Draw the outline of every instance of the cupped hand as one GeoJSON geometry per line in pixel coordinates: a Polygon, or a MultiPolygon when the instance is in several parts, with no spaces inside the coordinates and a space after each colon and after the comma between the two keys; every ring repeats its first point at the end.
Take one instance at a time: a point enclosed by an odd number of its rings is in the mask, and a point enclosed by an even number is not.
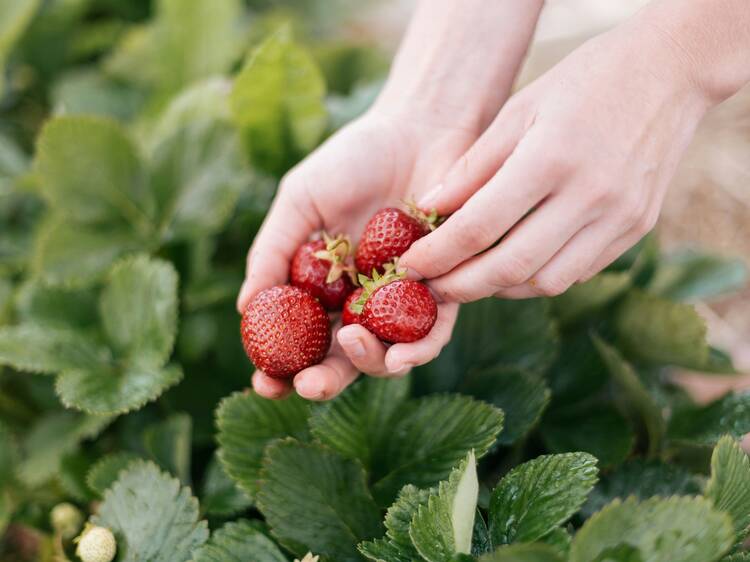
{"type": "Polygon", "coordinates": [[[588,280],[632,246],[655,225],[667,187],[678,163],[708,105],[684,70],[682,55],[667,36],[652,28],[632,25],[614,30],[583,45],[546,74],[511,98],[477,142],[462,156],[435,188],[419,201],[420,207],[435,207],[442,214],[453,213],[440,228],[413,244],[400,263],[411,270],[411,276],[428,278],[434,291],[446,301],[467,302],[493,295],[510,298],[559,295],[574,283],[588,280]]]}
{"type": "MultiPolygon", "coordinates": [[[[373,111],[341,130],[286,176],[282,182],[273,205],[248,254],[245,280],[237,301],[238,311],[242,311],[253,296],[263,289],[288,282],[289,264],[296,249],[316,232],[324,230],[331,234],[346,233],[356,240],[369,218],[379,209],[400,204],[402,200],[419,197],[445,173],[452,162],[469,147],[478,135],[478,131],[447,127],[407,115],[385,114],[373,111]]],[[[449,340],[459,305],[447,303],[439,305],[437,322],[428,336],[418,342],[397,344],[386,348],[375,336],[359,325],[342,326],[335,324],[332,348],[323,362],[299,372],[292,381],[273,379],[258,371],[253,376],[253,386],[260,395],[270,398],[283,397],[294,387],[302,397],[314,400],[329,399],[338,394],[362,372],[376,376],[398,376],[406,374],[411,367],[431,361],[449,340]]]]}

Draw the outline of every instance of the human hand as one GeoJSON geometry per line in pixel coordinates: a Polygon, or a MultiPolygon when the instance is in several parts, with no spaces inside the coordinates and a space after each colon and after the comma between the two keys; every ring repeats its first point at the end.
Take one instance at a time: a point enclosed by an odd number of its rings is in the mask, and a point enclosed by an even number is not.
{"type": "Polygon", "coordinates": [[[619,28],[586,43],[549,72],[511,98],[479,140],[455,163],[438,188],[419,201],[421,207],[436,208],[442,214],[453,213],[439,229],[414,243],[400,261],[414,276],[430,279],[433,290],[446,301],[467,302],[493,295],[510,298],[560,295],[575,282],[588,280],[633,245],[655,225],[668,184],[708,104],[686,72],[682,52],[664,35],[647,26],[619,28]]]}
{"type": "MultiPolygon", "coordinates": [[[[423,194],[471,144],[479,133],[463,128],[452,129],[412,115],[386,114],[378,109],[371,112],[340,131],[285,177],[270,211],[249,252],[245,279],[237,304],[240,313],[255,294],[268,287],[288,282],[289,265],[294,251],[314,233],[323,229],[331,234],[346,233],[357,237],[367,221],[377,210],[423,194]]],[[[270,398],[282,397],[294,387],[301,396],[314,400],[331,399],[354,380],[360,371],[376,376],[402,376],[413,367],[427,362],[436,356],[449,339],[459,305],[447,303],[439,305],[437,321],[430,334],[418,342],[397,344],[387,348],[372,334],[360,325],[343,326],[336,322],[331,350],[322,363],[303,370],[291,381],[273,379],[258,371],[253,376],[253,386],[260,395],[270,398]]]]}

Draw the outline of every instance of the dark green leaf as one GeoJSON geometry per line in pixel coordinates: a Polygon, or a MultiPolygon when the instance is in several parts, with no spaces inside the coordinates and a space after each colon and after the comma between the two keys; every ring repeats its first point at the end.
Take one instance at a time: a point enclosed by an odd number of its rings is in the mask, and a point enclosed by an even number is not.
{"type": "Polygon", "coordinates": [[[627,272],[603,272],[585,283],[572,285],[564,294],[552,299],[553,310],[562,323],[570,323],[603,307],[624,293],[631,285],[631,275],[627,272]]]}
{"type": "Polygon", "coordinates": [[[6,58],[15,44],[22,35],[25,29],[32,19],[39,5],[39,0],[3,0],[0,4],[0,96],[4,95],[5,64],[6,58]]]}
{"type": "Polygon", "coordinates": [[[143,438],[145,448],[156,463],[173,475],[178,477],[184,485],[190,485],[190,467],[192,420],[188,414],[174,414],[164,421],[151,425],[145,430],[143,438]]]}
{"type": "Polygon", "coordinates": [[[96,293],[90,290],[74,290],[51,286],[47,286],[40,282],[29,282],[22,286],[16,297],[16,308],[19,319],[22,324],[34,324],[61,328],[90,329],[98,324],[98,315],[96,293]]]}
{"type": "Polygon", "coordinates": [[[90,489],[96,492],[99,496],[103,496],[105,492],[119,477],[120,473],[128,467],[131,463],[140,458],[135,453],[129,452],[120,452],[107,455],[98,460],[89,470],[86,479],[87,484],[90,489]]]}
{"type": "Polygon", "coordinates": [[[706,486],[705,496],[712,501],[716,508],[729,514],[732,518],[737,540],[743,539],[750,523],[750,461],[747,455],[732,437],[726,436],[719,440],[714,450],[711,462],[711,478],[706,486]]]}
{"type": "Polygon", "coordinates": [[[248,521],[241,520],[236,522],[230,522],[214,532],[208,542],[198,549],[192,558],[192,562],[289,562],[278,547],[272,540],[252,526],[248,521]]]}
{"type": "Polygon", "coordinates": [[[676,440],[711,446],[718,442],[723,435],[727,434],[738,439],[750,432],[750,393],[735,394],[731,393],[705,406],[685,405],[675,411],[669,423],[668,436],[676,440]]]}
{"type": "Polygon", "coordinates": [[[215,454],[209,463],[204,480],[201,498],[201,505],[206,514],[218,516],[229,516],[245,510],[253,504],[246,495],[226,473],[217,456],[215,454]]]}

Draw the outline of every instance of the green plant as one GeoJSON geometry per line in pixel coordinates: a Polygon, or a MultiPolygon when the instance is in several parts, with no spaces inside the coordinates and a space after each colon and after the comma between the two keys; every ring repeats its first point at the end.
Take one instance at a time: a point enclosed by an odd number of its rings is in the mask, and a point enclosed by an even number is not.
{"type": "Polygon", "coordinates": [[[248,245],[267,209],[280,175],[341,124],[359,113],[376,90],[383,70],[372,50],[323,37],[325,2],[305,3],[296,36],[258,2],[160,0],[151,14],[146,2],[0,0],[0,58],[5,78],[0,110],[0,545],[2,560],[76,559],[67,516],[81,510],[92,525],[111,530],[117,543],[116,561],[285,561],[296,559],[410,561],[735,562],[749,559],[742,547],[750,521],[750,462],[735,441],[750,431],[750,394],[729,394],[707,405],[696,404],[670,377],[671,367],[734,374],[729,356],[707,344],[705,323],[687,301],[712,298],[746,283],[741,263],[702,254],[663,255],[650,237],[599,276],[554,299],[519,301],[488,300],[463,307],[452,341],[437,360],[399,381],[363,378],[334,401],[316,405],[294,397],[272,402],[245,391],[251,368],[243,354],[234,304],[248,245]]]}

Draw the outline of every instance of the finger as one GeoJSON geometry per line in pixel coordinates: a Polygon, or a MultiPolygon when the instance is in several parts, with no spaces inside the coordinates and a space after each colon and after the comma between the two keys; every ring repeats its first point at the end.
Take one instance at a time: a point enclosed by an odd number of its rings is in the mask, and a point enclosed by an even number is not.
{"type": "Polygon", "coordinates": [[[550,197],[535,211],[524,219],[498,246],[465,262],[444,276],[432,280],[431,287],[443,300],[457,302],[470,302],[496,294],[504,289],[524,284],[533,276],[570,240],[591,220],[590,211],[580,208],[580,202],[571,195],[561,194],[550,197]]]}
{"type": "Polygon", "coordinates": [[[441,350],[450,340],[453,328],[455,324],[459,308],[457,303],[443,303],[438,306],[438,314],[435,324],[429,334],[422,339],[415,342],[395,344],[387,350],[385,357],[385,364],[389,373],[394,376],[405,374],[414,367],[425,364],[437,357],[441,350]]]}
{"type": "Polygon", "coordinates": [[[359,373],[352,363],[345,356],[339,345],[334,344],[330,353],[320,364],[305,369],[296,375],[294,379],[294,387],[300,396],[309,400],[319,401],[331,399],[339,394],[356,379],[359,373]]]}
{"type": "Polygon", "coordinates": [[[460,207],[496,173],[509,157],[528,128],[528,112],[513,99],[508,101],[492,123],[483,134],[465,154],[451,167],[441,183],[419,199],[418,206],[426,210],[436,209],[440,214],[450,214],[460,207]]]}
{"type": "Polygon", "coordinates": [[[301,244],[305,242],[310,234],[321,227],[320,218],[314,213],[314,206],[306,202],[305,191],[292,185],[284,185],[280,190],[263,224],[254,241],[248,254],[245,277],[237,301],[237,309],[241,314],[252,297],[263,289],[287,282],[289,266],[294,253],[301,244]]]}
{"type": "Polygon", "coordinates": [[[257,394],[263,397],[271,399],[279,399],[285,397],[290,393],[292,388],[291,384],[288,380],[276,379],[268,376],[260,371],[256,371],[252,377],[252,385],[257,394]]]}
{"type": "Polygon", "coordinates": [[[562,170],[550,162],[540,161],[539,140],[527,136],[517,150],[495,176],[443,224],[433,232],[415,242],[400,260],[400,265],[411,270],[413,278],[419,276],[430,279],[443,275],[463,262],[491,246],[551,192],[562,179],[562,170]]]}
{"type": "Polygon", "coordinates": [[[341,328],[337,334],[337,339],[347,357],[358,370],[372,376],[383,376],[389,374],[385,364],[386,349],[376,336],[360,325],[352,324],[341,328]]]}

